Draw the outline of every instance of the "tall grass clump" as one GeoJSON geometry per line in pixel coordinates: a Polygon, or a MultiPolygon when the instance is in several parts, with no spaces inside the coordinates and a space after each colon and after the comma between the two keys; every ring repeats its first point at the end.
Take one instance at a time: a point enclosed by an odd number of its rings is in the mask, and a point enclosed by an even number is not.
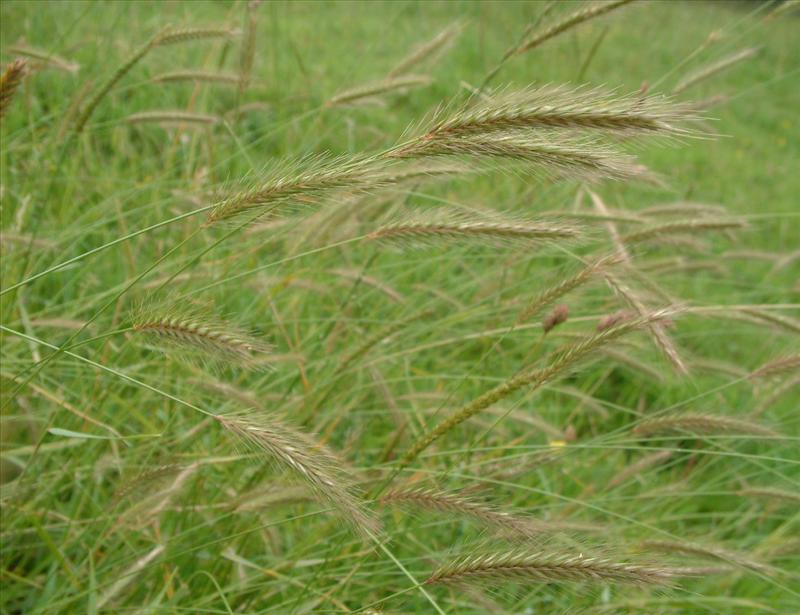
{"type": "Polygon", "coordinates": [[[398,3],[28,3],[0,2],[1,53],[0,226],[0,613],[618,613],[799,612],[797,543],[798,264],[796,213],[798,142],[793,110],[798,52],[791,13],[770,3],[579,2],[430,4],[398,3]]]}

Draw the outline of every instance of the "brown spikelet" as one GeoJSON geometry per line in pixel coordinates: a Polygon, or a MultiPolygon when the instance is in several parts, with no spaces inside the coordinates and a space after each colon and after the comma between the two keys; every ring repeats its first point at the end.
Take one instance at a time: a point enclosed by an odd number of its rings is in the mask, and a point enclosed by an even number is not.
{"type": "Polygon", "coordinates": [[[4,116],[13,98],[15,93],[22,81],[26,71],[27,62],[23,59],[18,59],[8,65],[0,78],[0,118],[4,116]]]}
{"type": "Polygon", "coordinates": [[[461,23],[454,23],[443,30],[430,40],[418,46],[407,56],[400,61],[388,74],[388,78],[393,78],[406,73],[411,69],[417,66],[440,52],[450,44],[458,35],[461,31],[462,27],[461,23]]]}
{"type": "Polygon", "coordinates": [[[800,353],[796,353],[774,359],[766,363],[755,370],[750,374],[750,378],[761,378],[770,377],[776,375],[781,375],[794,370],[800,369],[800,353]]]}
{"type": "Polygon", "coordinates": [[[684,79],[679,82],[673,90],[673,94],[678,94],[698,83],[715,75],[739,63],[755,57],[760,51],[760,47],[741,49],[740,50],[713,63],[700,68],[686,76],[684,79]]]}
{"type": "Polygon", "coordinates": [[[378,501],[384,505],[408,505],[437,511],[454,513],[464,515],[484,524],[494,527],[500,530],[528,537],[558,528],[536,520],[530,519],[506,512],[459,493],[451,493],[431,488],[411,488],[394,489],[382,495],[378,501]]]}
{"type": "Polygon", "coordinates": [[[537,389],[549,383],[573,369],[580,362],[593,354],[599,349],[624,335],[646,327],[651,323],[659,321],[676,312],[673,310],[661,310],[631,320],[585,338],[556,352],[548,358],[546,366],[542,368],[525,369],[505,382],[488,391],[452,414],[417,439],[402,459],[400,467],[406,467],[434,442],[459,425],[473,416],[523,387],[537,389]]]}
{"type": "Polygon", "coordinates": [[[333,107],[352,104],[384,94],[414,88],[425,86],[431,83],[431,78],[423,75],[403,75],[367,84],[343,91],[330,98],[326,103],[326,107],[333,107]]]}
{"type": "Polygon", "coordinates": [[[515,50],[513,54],[517,55],[530,50],[566,31],[589,20],[598,17],[623,6],[633,0],[612,0],[608,2],[597,3],[577,11],[569,15],[563,19],[542,30],[532,32],[529,36],[525,38],[515,50]]]}
{"type": "Polygon", "coordinates": [[[444,584],[485,580],[545,583],[582,582],[607,583],[622,583],[639,585],[656,584],[669,584],[671,579],[682,574],[676,570],[666,567],[614,561],[609,559],[590,556],[579,553],[562,553],[538,550],[523,547],[515,550],[467,555],[439,568],[426,580],[425,584],[444,584]]]}
{"type": "Polygon", "coordinates": [[[269,345],[247,333],[246,331],[197,310],[180,309],[175,307],[162,311],[147,311],[136,317],[133,326],[134,332],[144,335],[167,350],[171,349],[187,353],[192,358],[211,361],[222,366],[232,364],[252,368],[259,366],[263,357],[270,349],[269,345]]]}
{"type": "Polygon", "coordinates": [[[715,545],[710,545],[685,542],[654,540],[648,540],[641,543],[641,547],[647,550],[660,551],[660,552],[688,554],[711,559],[720,560],[766,574],[774,572],[772,567],[757,561],[743,554],[734,552],[715,545]]]}
{"type": "Polygon", "coordinates": [[[265,453],[277,463],[305,481],[322,498],[347,518],[355,530],[373,536],[379,533],[378,523],[366,506],[354,487],[355,482],[352,472],[333,452],[317,443],[308,435],[291,426],[282,419],[271,413],[246,412],[215,417],[223,427],[256,449],[265,453]]]}
{"type": "Polygon", "coordinates": [[[603,331],[633,317],[635,313],[629,310],[619,310],[601,318],[596,328],[597,332],[603,331]]]}
{"type": "Polygon", "coordinates": [[[557,284],[547,289],[534,298],[528,306],[522,310],[516,320],[517,324],[523,323],[537,314],[543,309],[568,293],[588,282],[597,272],[618,262],[618,258],[614,255],[609,255],[591,262],[577,273],[563,280],[557,284]]]}
{"type": "Polygon", "coordinates": [[[567,321],[569,313],[568,305],[560,304],[553,308],[553,310],[546,316],[542,322],[542,328],[544,333],[546,334],[557,326],[567,321]]]}
{"type": "Polygon", "coordinates": [[[728,434],[736,434],[773,437],[779,435],[775,431],[758,424],[740,419],[706,414],[687,414],[668,416],[646,420],[638,424],[633,430],[634,434],[641,437],[647,437],[667,433],[699,435],[728,434]]]}

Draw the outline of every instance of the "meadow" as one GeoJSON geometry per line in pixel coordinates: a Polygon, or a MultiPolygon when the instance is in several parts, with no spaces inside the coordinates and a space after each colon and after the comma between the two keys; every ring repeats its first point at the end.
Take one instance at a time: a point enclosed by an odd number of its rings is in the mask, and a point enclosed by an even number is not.
{"type": "Polygon", "coordinates": [[[800,9],[795,2],[84,2],[4,1],[0,6],[2,76],[0,143],[0,388],[0,613],[514,613],[800,613],[800,164],[800,9]]]}

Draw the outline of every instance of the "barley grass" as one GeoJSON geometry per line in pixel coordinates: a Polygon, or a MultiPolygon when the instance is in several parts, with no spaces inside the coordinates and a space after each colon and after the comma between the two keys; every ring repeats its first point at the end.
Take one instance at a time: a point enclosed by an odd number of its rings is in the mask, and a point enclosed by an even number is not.
{"type": "Polygon", "coordinates": [[[774,359],[764,364],[755,370],[750,375],[751,378],[763,378],[780,375],[800,369],[800,353],[796,353],[774,359]]]}
{"type": "Polygon", "coordinates": [[[766,487],[756,487],[748,486],[738,491],[737,494],[743,497],[752,497],[784,501],[792,503],[795,502],[800,503],[800,493],[783,489],[766,487]]]}
{"type": "Polygon", "coordinates": [[[564,279],[555,285],[543,291],[538,295],[521,311],[516,320],[517,325],[525,322],[535,316],[545,308],[559,299],[587,283],[601,270],[614,264],[618,260],[616,256],[611,255],[599,258],[592,261],[578,272],[564,279]]]}
{"type": "Polygon", "coordinates": [[[564,375],[599,349],[623,336],[674,314],[674,310],[661,310],[621,323],[566,347],[547,358],[545,367],[524,369],[518,374],[467,404],[418,438],[410,448],[401,461],[400,468],[408,466],[426,449],[437,440],[465,421],[523,387],[535,390],[564,375]]]}
{"type": "Polygon", "coordinates": [[[578,87],[561,85],[511,90],[503,90],[488,93],[481,101],[450,114],[440,112],[426,132],[424,139],[433,139],[440,135],[459,135],[495,133],[512,130],[532,130],[555,129],[588,130],[631,137],[639,135],[687,135],[691,132],[682,126],[688,121],[696,120],[695,114],[684,105],[672,102],[664,96],[621,96],[600,88],[578,87]]]}
{"type": "Polygon", "coordinates": [[[65,59],[49,52],[26,45],[18,44],[10,46],[5,49],[7,53],[19,56],[33,60],[40,64],[33,63],[35,68],[52,68],[75,74],[81,68],[78,64],[65,59]]]}
{"type": "Polygon", "coordinates": [[[418,46],[414,49],[405,57],[401,60],[389,71],[388,76],[391,79],[407,73],[422,63],[431,59],[447,48],[456,39],[463,29],[462,23],[456,22],[443,30],[430,40],[418,46]]]}
{"type": "Polygon", "coordinates": [[[574,12],[557,22],[539,31],[534,31],[519,44],[514,51],[512,55],[518,55],[529,51],[568,30],[590,20],[603,15],[630,3],[633,0],[609,0],[611,1],[593,4],[574,12]]]}
{"type": "Polygon", "coordinates": [[[760,52],[760,48],[747,48],[738,51],[715,62],[709,65],[702,67],[691,73],[678,83],[673,90],[673,94],[678,94],[703,81],[739,63],[757,56],[760,52]]]}
{"type": "Polygon", "coordinates": [[[252,368],[260,366],[270,349],[269,345],[241,329],[198,310],[190,310],[174,307],[163,311],[145,310],[135,318],[133,331],[163,346],[166,352],[172,350],[189,353],[190,356],[222,365],[232,364],[252,368]]]}
{"type": "Polygon", "coordinates": [[[240,80],[240,76],[229,73],[222,73],[210,71],[194,70],[184,70],[180,71],[172,71],[154,76],[152,80],[157,83],[163,83],[187,81],[206,83],[213,83],[229,85],[234,85],[238,84],[240,80]]]}
{"type": "Polygon", "coordinates": [[[538,550],[528,547],[522,547],[514,550],[467,555],[439,568],[426,580],[425,584],[445,584],[487,581],[504,581],[526,583],[618,583],[640,585],[654,584],[667,585],[676,577],[686,572],[661,566],[622,562],[578,553],[562,553],[538,550]]]}
{"type": "Polygon", "coordinates": [[[696,543],[661,540],[647,540],[640,544],[644,550],[693,555],[706,558],[720,560],[742,567],[757,571],[763,574],[770,574],[775,571],[772,567],[757,561],[747,555],[731,551],[715,545],[700,544],[696,543]]]}
{"type": "Polygon", "coordinates": [[[381,505],[401,505],[461,515],[471,518],[478,522],[505,532],[527,537],[550,531],[555,531],[559,529],[557,524],[551,525],[541,521],[524,517],[508,512],[478,501],[471,497],[458,493],[453,493],[431,488],[410,487],[392,489],[381,496],[378,501],[381,505]]]}
{"type": "Polygon", "coordinates": [[[326,102],[326,107],[335,107],[354,104],[369,99],[389,93],[422,87],[431,84],[431,78],[424,75],[403,75],[392,77],[379,81],[363,85],[343,91],[335,95],[326,102]]]}
{"type": "Polygon", "coordinates": [[[773,430],[747,420],[708,414],[693,414],[687,413],[674,416],[666,416],[642,421],[633,429],[633,433],[640,437],[651,437],[666,434],[708,435],[723,434],[739,434],[747,436],[760,436],[773,437],[779,435],[773,430]]]}
{"type": "Polygon", "coordinates": [[[401,217],[400,221],[382,226],[366,236],[368,240],[390,243],[403,246],[440,245],[455,241],[479,242],[494,246],[539,244],[543,242],[572,240],[582,237],[581,229],[573,225],[560,224],[555,221],[528,220],[505,217],[495,213],[479,214],[471,212],[438,208],[424,214],[412,214],[401,217]]]}
{"type": "Polygon", "coordinates": [[[175,110],[154,110],[133,114],[125,118],[125,121],[130,124],[135,124],[154,123],[170,125],[212,125],[219,122],[221,118],[211,115],[175,110]]]}
{"type": "Polygon", "coordinates": [[[244,413],[220,415],[216,417],[221,426],[255,449],[266,454],[280,466],[287,469],[307,483],[325,501],[334,507],[351,523],[354,530],[374,535],[380,532],[378,523],[357,494],[353,473],[333,452],[317,443],[308,435],[291,426],[283,420],[271,413],[249,411],[244,413]]]}

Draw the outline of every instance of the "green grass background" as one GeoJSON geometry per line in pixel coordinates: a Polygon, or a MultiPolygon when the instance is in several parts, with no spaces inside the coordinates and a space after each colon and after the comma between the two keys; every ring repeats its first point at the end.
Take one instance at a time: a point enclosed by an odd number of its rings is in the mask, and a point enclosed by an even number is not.
{"type": "MultiPolygon", "coordinates": [[[[125,333],[89,342],[73,351],[119,373],[99,371],[73,357],[58,356],[12,398],[16,384],[49,349],[4,331],[2,335],[2,612],[281,613],[348,612],[375,607],[390,613],[431,612],[434,607],[411,581],[485,537],[480,528],[443,515],[382,514],[390,541],[382,551],[359,542],[336,517],[310,502],[269,503],[290,482],[258,457],[241,450],[210,419],[118,375],[128,375],[210,412],[232,410],[241,402],[211,385],[224,382],[249,395],[266,412],[282,411],[306,430],[318,433],[368,476],[392,465],[383,459],[400,423],[398,453],[438,417],[514,374],[526,361],[592,327],[596,317],[620,307],[609,291],[597,283],[569,298],[572,320],[543,341],[537,323],[507,332],[525,301],[576,268],[573,259],[558,250],[520,251],[454,246],[399,253],[354,241],[398,201],[375,198],[356,212],[337,206],[213,245],[226,231],[212,228],[193,235],[203,218],[195,215],[135,236],[1,297],[2,325],[57,346],[110,302],[81,340],[126,327],[129,308],[164,295],[212,303],[216,310],[265,334],[280,355],[274,372],[253,374],[188,367],[138,345],[125,333]],[[162,464],[193,462],[201,465],[155,516],[143,493],[118,503],[113,494],[134,477],[162,464]],[[335,367],[368,336],[403,318],[412,321],[341,376],[335,367]],[[131,282],[184,239],[185,243],[130,289],[131,282]],[[160,544],[165,548],[140,571],[131,567],[160,544]],[[52,434],[51,427],[102,437],[91,439],[52,434]],[[76,410],[118,431],[122,437],[76,416],[76,410]],[[117,581],[128,578],[131,584],[109,593],[117,581]]],[[[242,25],[242,2],[6,2],[2,3],[1,51],[21,40],[80,63],[77,74],[45,69],[29,77],[1,126],[3,288],[98,247],[207,204],[212,190],[282,160],[322,152],[353,153],[386,147],[433,108],[475,86],[545,7],[540,3],[264,3],[259,9],[254,84],[240,102],[266,103],[264,108],[212,129],[177,131],[123,122],[128,114],[155,109],[185,109],[222,115],[238,104],[235,89],[212,85],[154,84],[152,75],[182,68],[237,70],[238,42],[199,42],[153,50],[100,104],[84,134],[72,141],[56,138],[71,102],[88,80],[98,86],[135,48],[164,26],[242,25]],[[386,106],[323,110],[323,103],[339,90],[382,78],[408,50],[460,18],[465,30],[450,51],[426,71],[436,79],[429,87],[386,98],[386,106]]],[[[446,613],[605,612],[790,613],[798,610],[798,507],[736,496],[743,484],[798,490],[798,388],[769,407],[762,419],[787,437],[763,442],[726,437],[641,443],[627,434],[640,416],[675,409],[746,416],[777,383],[753,387],[740,374],[798,346],[796,334],[715,316],[682,318],[672,333],[687,358],[717,362],[725,370],[694,369],[690,378],[678,378],[644,335],[619,349],[633,357],[633,366],[605,358],[537,394],[520,394],[453,431],[403,475],[456,488],[484,479],[486,499],[542,519],[599,525],[603,532],[567,538],[577,550],[607,548],[633,557],[645,537],[707,541],[770,559],[780,572],[771,577],[743,571],[682,582],[676,590],[647,591],[608,586],[586,591],[540,584],[428,591],[446,613]],[[612,489],[605,485],[624,468],[657,446],[676,450],[670,461],[612,489]],[[536,462],[558,439],[537,421],[577,433],[554,464],[536,462]],[[494,464],[525,470],[509,479],[486,476],[494,464]]],[[[657,203],[684,200],[723,204],[750,224],[734,237],[715,235],[698,261],[717,268],[658,276],[660,286],[693,306],[783,305],[778,313],[797,319],[799,267],[748,256],[732,258],[732,249],[786,255],[799,249],[800,53],[797,15],[765,20],[769,2],[641,2],[589,23],[508,62],[494,83],[512,86],[583,81],[631,92],[647,82],[654,91],[667,91],[690,70],[746,46],[763,46],[761,55],[686,92],[692,100],[725,93],[731,101],[707,112],[718,138],[648,143],[635,149],[644,162],[669,180],[666,189],[606,183],[597,188],[611,209],[632,212],[657,203]],[[586,66],[589,50],[601,34],[605,39],[586,66]],[[718,39],[693,56],[713,31],[718,39]]],[[[454,202],[531,214],[592,206],[574,203],[577,186],[497,174],[421,189],[404,199],[413,208],[454,202]]],[[[670,246],[641,254],[644,261],[684,252],[670,246]]]]}

